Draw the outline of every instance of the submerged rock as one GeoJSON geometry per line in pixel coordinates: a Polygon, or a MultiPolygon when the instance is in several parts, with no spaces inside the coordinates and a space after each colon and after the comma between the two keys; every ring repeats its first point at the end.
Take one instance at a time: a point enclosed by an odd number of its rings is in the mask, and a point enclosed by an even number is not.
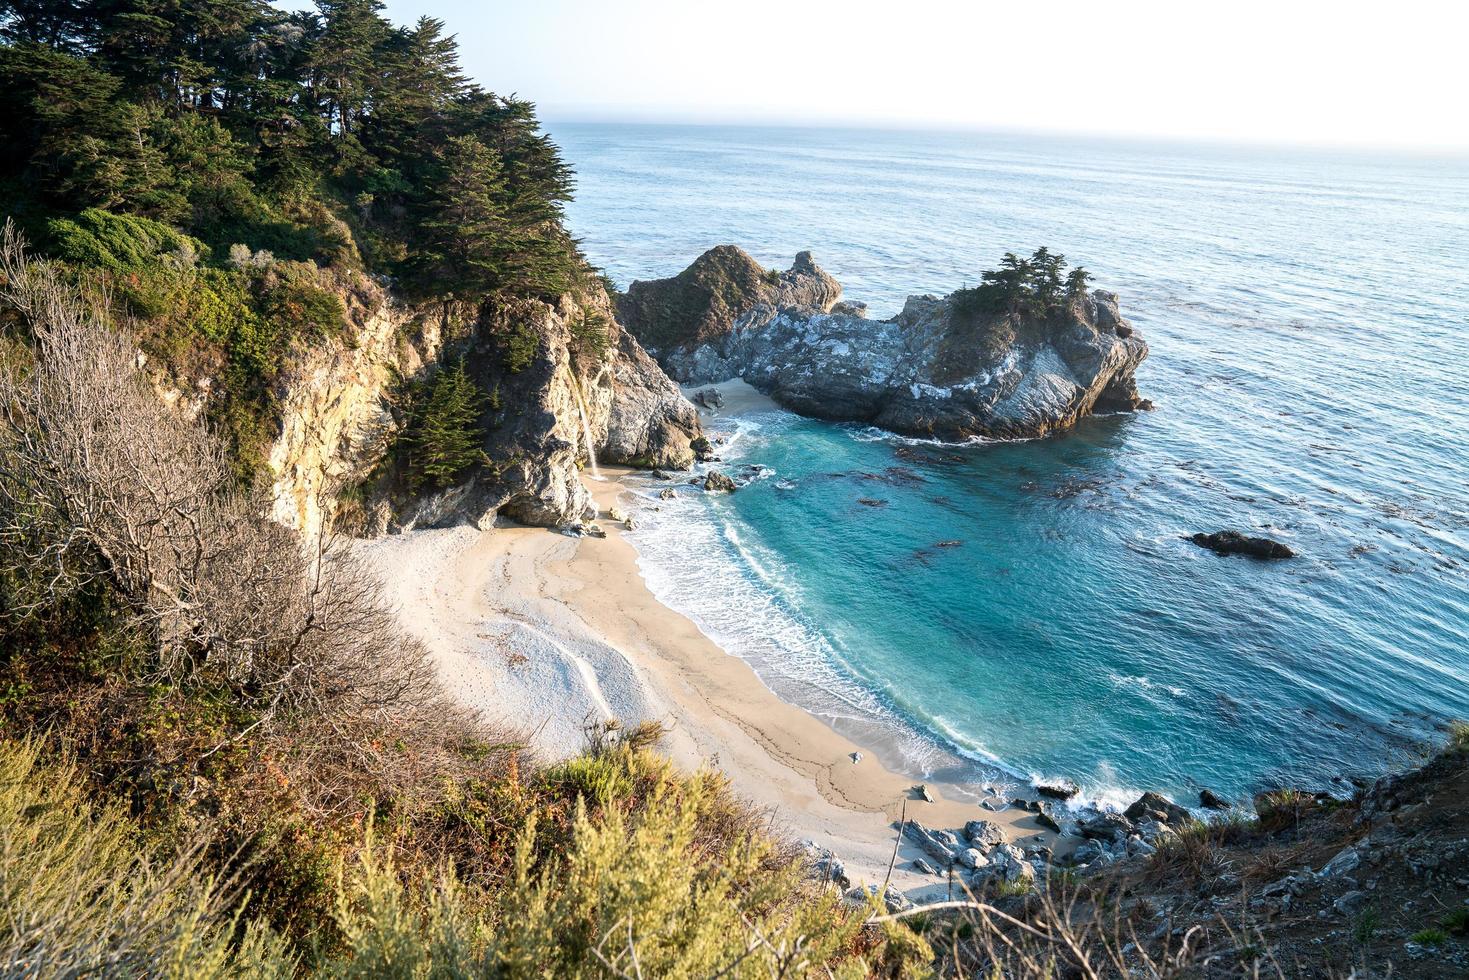
{"type": "Polygon", "coordinates": [[[1264,537],[1248,536],[1234,530],[1222,530],[1214,533],[1196,533],[1189,538],[1193,543],[1222,555],[1240,554],[1263,560],[1277,560],[1295,557],[1295,552],[1283,543],[1264,537]]]}
{"type": "Polygon", "coordinates": [[[712,470],[707,474],[703,484],[703,489],[707,492],[734,492],[737,488],[735,482],[728,476],[716,470],[712,470]]]}
{"type": "Polygon", "coordinates": [[[739,250],[726,245],[710,251],[674,279],[634,283],[619,308],[630,330],[645,343],[671,375],[689,385],[740,378],[792,411],[830,420],[866,422],[903,433],[952,439],[1033,437],[1065,429],[1092,411],[1120,411],[1147,407],[1137,392],[1133,372],[1147,355],[1147,345],[1119,314],[1117,295],[1099,290],[1041,317],[978,311],[969,294],[910,297],[901,314],[889,320],[871,320],[835,305],[841,288],[802,252],[789,272],[772,277],[739,250]]]}
{"type": "Polygon", "coordinates": [[[1215,810],[1226,810],[1231,809],[1233,805],[1229,802],[1208,789],[1206,788],[1200,790],[1199,797],[1201,806],[1208,809],[1215,810]]]}

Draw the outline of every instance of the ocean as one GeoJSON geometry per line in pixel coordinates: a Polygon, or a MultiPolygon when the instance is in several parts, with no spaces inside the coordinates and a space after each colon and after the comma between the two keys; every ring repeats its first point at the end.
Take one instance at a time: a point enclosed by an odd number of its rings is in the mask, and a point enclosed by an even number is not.
{"type": "Polygon", "coordinates": [[[554,124],[548,127],[579,174],[568,224],[616,283],[675,274],[711,245],[733,243],[782,270],[805,248],[877,317],[897,312],[908,293],[943,293],[974,282],[1006,252],[1046,246],[1090,270],[1152,346],[1137,383],[1155,412],[1090,418],[1062,438],[946,447],[773,411],[726,423],[725,469],[760,462],[765,476],[731,496],[686,495],[645,512],[634,541],[651,588],[729,651],[749,661],[772,690],[820,716],[913,777],[1005,788],[1028,778],[1073,778],[1092,799],[1119,802],[1151,788],[1193,803],[1201,786],[1232,797],[1279,785],[1350,791],[1349,777],[1369,777],[1418,757],[1452,719],[1469,716],[1469,161],[1298,150],[1169,145],[1012,135],[668,125],[554,124]],[[1284,539],[1301,557],[1277,564],[1214,556],[1183,537],[1228,526],[1284,539]]]}

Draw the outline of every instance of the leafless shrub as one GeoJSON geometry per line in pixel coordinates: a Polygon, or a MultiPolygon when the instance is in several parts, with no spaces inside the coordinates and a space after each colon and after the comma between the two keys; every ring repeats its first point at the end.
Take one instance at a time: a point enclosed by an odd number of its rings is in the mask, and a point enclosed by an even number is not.
{"type": "Polygon", "coordinates": [[[204,424],[168,406],[151,384],[136,346],[110,325],[105,297],[90,297],[67,281],[57,267],[28,255],[18,234],[7,224],[0,246],[0,300],[21,316],[33,338],[33,364],[0,363],[0,574],[15,584],[6,614],[21,617],[46,610],[81,589],[103,582],[120,596],[153,655],[142,680],[176,686],[223,681],[258,717],[250,728],[290,725],[313,733],[293,743],[290,761],[301,779],[326,784],[348,770],[410,779],[413,766],[475,731],[466,715],[448,704],[421,647],[403,635],[383,605],[374,579],[349,553],[328,541],[308,555],[294,533],[268,520],[265,494],[238,487],[224,446],[204,424]],[[389,730],[422,752],[383,752],[378,735],[389,730]]]}
{"type": "Polygon", "coordinates": [[[1172,930],[1167,921],[1154,916],[1148,905],[1125,904],[1085,886],[1067,886],[1058,881],[1005,910],[966,891],[963,899],[926,905],[895,914],[871,916],[870,925],[905,920],[927,921],[925,936],[938,954],[941,974],[964,978],[1072,978],[1090,980],[1119,977],[1170,980],[1207,975],[1284,978],[1284,972],[1248,929],[1219,920],[1217,929],[1172,930]]]}

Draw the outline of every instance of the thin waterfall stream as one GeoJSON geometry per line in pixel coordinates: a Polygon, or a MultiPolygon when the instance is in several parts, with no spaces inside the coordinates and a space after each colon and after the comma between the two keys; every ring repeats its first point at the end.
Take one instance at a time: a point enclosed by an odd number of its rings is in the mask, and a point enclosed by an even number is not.
{"type": "Polygon", "coordinates": [[[596,449],[589,421],[589,416],[579,380],[575,370],[571,369],[572,387],[577,402],[580,424],[588,459],[588,464],[594,480],[603,481],[596,458],[596,449]]]}

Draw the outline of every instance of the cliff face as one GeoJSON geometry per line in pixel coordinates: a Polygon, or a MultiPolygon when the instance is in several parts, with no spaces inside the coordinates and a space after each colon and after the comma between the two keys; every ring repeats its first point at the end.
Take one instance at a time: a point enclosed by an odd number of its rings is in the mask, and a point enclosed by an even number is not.
{"type": "Polygon", "coordinates": [[[482,525],[500,514],[523,524],[565,526],[592,517],[595,511],[577,473],[593,454],[602,462],[683,470],[694,461],[690,443],[700,432],[696,411],[664,373],[615,320],[607,294],[599,288],[580,298],[563,297],[554,305],[529,300],[495,312],[478,326],[463,354],[468,371],[491,402],[484,418],[484,450],[490,462],[458,486],[411,500],[398,511],[403,526],[439,524],[463,518],[482,525]]]}
{"type": "MultiPolygon", "coordinates": [[[[650,296],[687,295],[678,278],[634,285],[642,303],[625,308],[630,331],[671,339],[659,352],[661,363],[681,382],[701,385],[739,377],[795,412],[833,420],[866,422],[906,434],[956,439],[969,437],[1026,438],[1066,429],[1090,412],[1150,407],[1137,393],[1134,372],[1149,351],[1146,343],[1121,316],[1116,295],[1096,289],[1063,311],[1038,320],[970,311],[963,295],[910,297],[902,313],[890,320],[871,320],[837,305],[816,306],[772,303],[759,290],[741,291],[741,280],[705,285],[708,294],[721,297],[697,322],[730,321],[724,330],[678,329],[667,313],[675,305],[652,303],[650,296]]],[[[802,262],[823,280],[831,280],[803,255],[802,262]]]]}
{"type": "Polygon", "coordinates": [[[397,377],[414,377],[437,361],[441,344],[439,320],[394,306],[385,290],[361,279],[342,296],[347,313],[347,330],[342,338],[332,338],[292,359],[275,392],[280,425],[269,455],[274,520],[300,531],[308,543],[316,540],[331,525],[342,490],[361,483],[390,451],[402,425],[391,409],[391,389],[397,377]]]}
{"type": "MultiPolygon", "coordinates": [[[[374,536],[393,530],[466,521],[486,526],[499,514],[521,523],[557,527],[574,525],[591,515],[591,502],[577,475],[593,452],[601,462],[680,469],[694,462],[690,442],[701,433],[696,411],[642,347],[616,322],[609,297],[600,287],[550,303],[528,300],[475,319],[462,310],[405,307],[368,279],[359,278],[339,292],[347,315],[342,333],[293,352],[272,392],[275,435],[268,452],[271,510],[274,519],[301,532],[309,547],[350,511],[350,528],[374,536]],[[468,472],[460,484],[432,492],[414,490],[393,470],[394,448],[409,420],[402,406],[402,382],[432,377],[445,358],[461,358],[486,399],[480,426],[488,465],[468,472]]],[[[187,412],[199,412],[214,386],[212,379],[166,376],[160,364],[159,395],[187,412]]]]}

